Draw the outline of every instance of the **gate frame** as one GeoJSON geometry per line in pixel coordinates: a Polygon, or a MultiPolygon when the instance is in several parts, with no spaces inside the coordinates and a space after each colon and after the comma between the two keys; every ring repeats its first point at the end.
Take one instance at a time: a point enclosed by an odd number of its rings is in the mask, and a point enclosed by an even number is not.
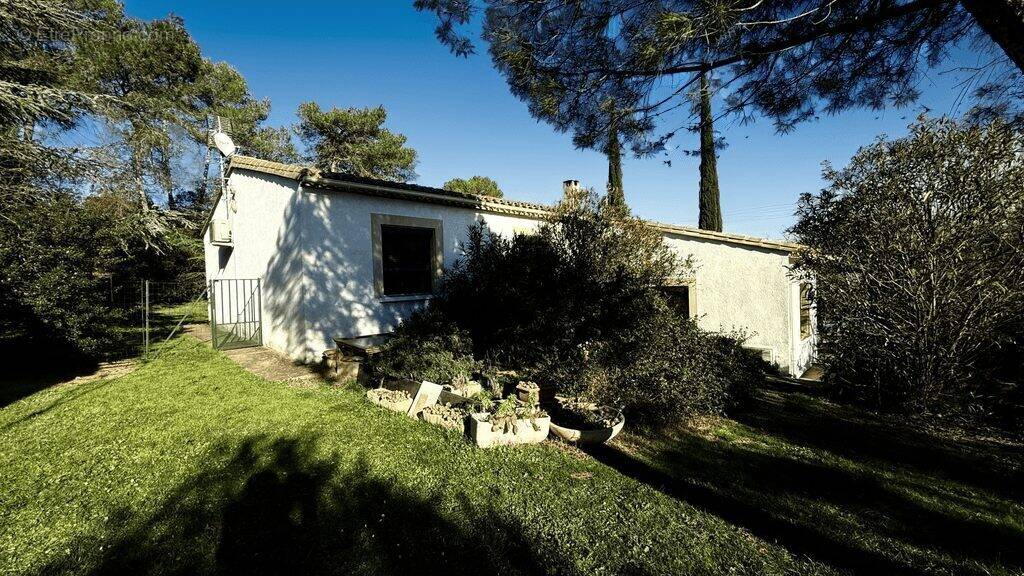
{"type": "MultiPolygon", "coordinates": [[[[262,317],[262,284],[260,278],[224,278],[209,280],[208,288],[209,298],[209,311],[211,334],[211,344],[214,349],[225,350],[263,346],[262,317]],[[218,301],[216,289],[218,282],[226,282],[237,283],[255,281],[255,307],[253,311],[256,319],[242,322],[248,324],[256,324],[255,339],[238,340],[225,344],[223,339],[218,343],[217,320],[218,301]]],[[[249,298],[242,306],[241,310],[237,310],[237,305],[230,310],[237,316],[245,314],[253,299],[249,298]]],[[[230,308],[231,302],[229,289],[228,304],[230,308]]],[[[234,327],[230,330],[234,334],[234,327]]],[[[237,322],[232,325],[237,326],[237,322]]]]}

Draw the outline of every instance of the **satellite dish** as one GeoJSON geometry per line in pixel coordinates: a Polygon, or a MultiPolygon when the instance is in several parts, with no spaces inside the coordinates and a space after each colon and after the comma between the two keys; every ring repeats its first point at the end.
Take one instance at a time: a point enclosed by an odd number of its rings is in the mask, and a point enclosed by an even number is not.
{"type": "Polygon", "coordinates": [[[226,157],[235,153],[236,147],[231,138],[226,134],[222,132],[218,132],[213,135],[213,143],[220,153],[226,157]]]}

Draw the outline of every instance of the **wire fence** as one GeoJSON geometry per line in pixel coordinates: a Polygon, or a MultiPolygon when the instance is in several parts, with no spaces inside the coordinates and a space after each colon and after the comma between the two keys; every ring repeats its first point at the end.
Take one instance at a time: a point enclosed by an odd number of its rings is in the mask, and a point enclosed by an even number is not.
{"type": "Polygon", "coordinates": [[[205,287],[186,282],[163,282],[143,280],[119,284],[111,283],[108,291],[107,338],[104,355],[111,360],[140,356],[144,358],[153,358],[164,344],[188,324],[208,323],[208,305],[205,287]]]}

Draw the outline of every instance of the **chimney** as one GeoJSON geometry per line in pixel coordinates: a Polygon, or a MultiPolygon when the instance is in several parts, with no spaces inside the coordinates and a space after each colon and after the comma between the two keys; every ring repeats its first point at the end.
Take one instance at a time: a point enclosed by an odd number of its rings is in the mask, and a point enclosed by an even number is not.
{"type": "Polygon", "coordinates": [[[580,184],[578,180],[571,179],[563,181],[563,196],[570,196],[579,190],[580,184]]]}

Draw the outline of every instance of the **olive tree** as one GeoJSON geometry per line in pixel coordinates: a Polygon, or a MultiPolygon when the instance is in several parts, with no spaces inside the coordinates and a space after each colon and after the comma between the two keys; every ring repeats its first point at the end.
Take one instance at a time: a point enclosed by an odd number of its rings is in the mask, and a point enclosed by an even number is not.
{"type": "Polygon", "coordinates": [[[820,355],[829,377],[845,392],[880,407],[940,411],[979,405],[1000,365],[1020,342],[1024,312],[1024,160],[1021,155],[1024,138],[1000,122],[981,127],[944,119],[919,121],[905,138],[878,141],[860,150],[842,171],[826,166],[824,176],[830,184],[817,195],[805,194],[799,203],[797,224],[791,230],[807,248],[798,254],[796,272],[816,278],[816,299],[821,329],[820,355]]]}

